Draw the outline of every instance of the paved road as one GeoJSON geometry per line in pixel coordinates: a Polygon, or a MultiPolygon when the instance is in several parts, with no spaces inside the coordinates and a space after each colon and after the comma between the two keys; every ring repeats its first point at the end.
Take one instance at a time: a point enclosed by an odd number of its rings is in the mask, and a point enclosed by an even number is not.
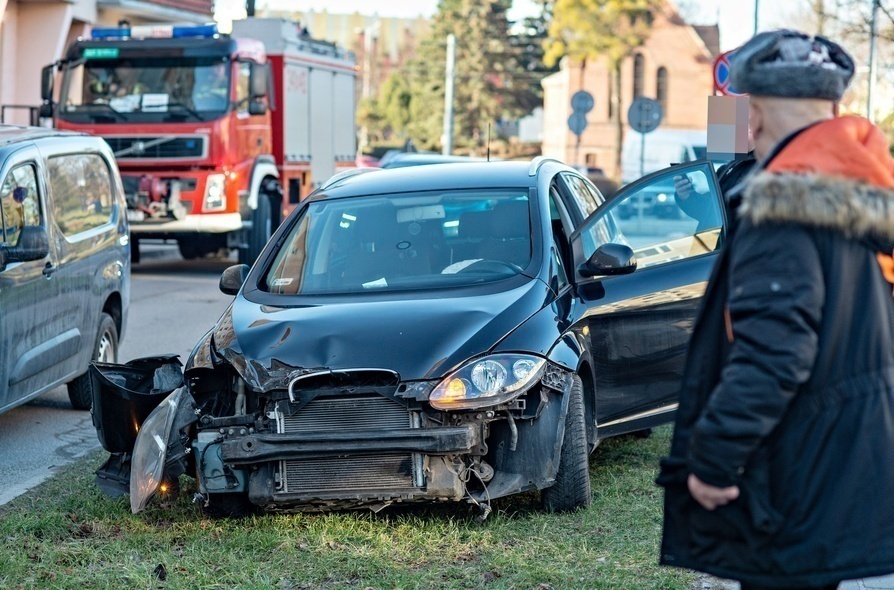
{"type": "MultiPolygon", "coordinates": [[[[119,352],[119,361],[168,352],[179,353],[184,364],[194,344],[213,324],[232,299],[220,293],[217,287],[220,273],[236,261],[222,258],[197,261],[182,261],[175,246],[150,246],[144,254],[141,263],[133,266],[129,323],[119,352]]],[[[41,482],[76,458],[100,447],[88,412],[76,411],[71,408],[64,386],[60,387],[31,402],[0,415],[0,504],[7,502],[41,482]]]]}

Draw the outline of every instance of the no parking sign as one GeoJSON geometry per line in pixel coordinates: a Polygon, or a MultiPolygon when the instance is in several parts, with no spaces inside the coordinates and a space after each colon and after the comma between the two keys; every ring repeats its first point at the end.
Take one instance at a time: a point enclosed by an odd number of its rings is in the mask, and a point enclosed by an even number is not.
{"type": "Polygon", "coordinates": [[[718,56],[714,61],[713,69],[714,87],[716,92],[722,95],[729,96],[745,96],[747,95],[734,89],[731,83],[731,62],[734,58],[734,51],[729,51],[718,56]]]}

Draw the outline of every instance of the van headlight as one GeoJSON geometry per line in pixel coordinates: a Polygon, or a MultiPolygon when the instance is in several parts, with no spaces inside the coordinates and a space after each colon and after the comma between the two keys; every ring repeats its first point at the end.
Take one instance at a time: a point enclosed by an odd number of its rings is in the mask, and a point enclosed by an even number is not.
{"type": "Polygon", "coordinates": [[[481,358],[466,364],[443,379],[430,394],[429,401],[433,407],[444,410],[461,409],[474,409],[501,404],[511,400],[520,395],[533,383],[540,379],[544,372],[546,363],[544,359],[530,355],[518,354],[497,354],[481,358]]]}
{"type": "Polygon", "coordinates": [[[211,211],[222,210],[226,208],[225,181],[225,174],[210,174],[206,180],[206,187],[204,200],[203,211],[211,211]]]}

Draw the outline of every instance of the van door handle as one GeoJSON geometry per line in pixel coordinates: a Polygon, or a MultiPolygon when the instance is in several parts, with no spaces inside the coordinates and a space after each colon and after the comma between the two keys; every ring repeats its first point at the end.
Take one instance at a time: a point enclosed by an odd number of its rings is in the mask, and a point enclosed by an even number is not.
{"type": "Polygon", "coordinates": [[[43,270],[42,269],[42,274],[48,278],[50,278],[53,273],[57,270],[57,267],[50,262],[47,262],[43,270]]]}

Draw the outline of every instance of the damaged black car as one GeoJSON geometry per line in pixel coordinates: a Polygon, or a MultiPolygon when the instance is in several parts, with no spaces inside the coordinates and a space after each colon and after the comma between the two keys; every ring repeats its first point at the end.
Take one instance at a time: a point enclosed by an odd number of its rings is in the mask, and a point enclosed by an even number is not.
{"type": "Polygon", "coordinates": [[[725,236],[725,215],[710,162],[683,164],[642,179],[606,200],[584,176],[555,160],[540,158],[533,161],[450,164],[385,171],[351,171],[335,177],[300,205],[279,228],[254,266],[231,266],[220,279],[220,289],[236,298],[195,349],[182,373],[175,357],[94,366],[94,422],[111,460],[97,472],[102,487],[130,492],[133,512],[141,511],[159,487],[174,485],[183,472],[195,478],[203,504],[210,513],[228,515],[252,510],[295,511],[372,508],[411,502],[471,502],[488,514],[491,499],[538,489],[548,511],[574,510],[591,502],[588,457],[602,438],[645,430],[673,419],[688,339],[710,270],[725,236]],[[677,216],[620,216],[617,212],[645,194],[663,194],[674,203],[674,179],[686,175],[694,188],[677,216]]]}

